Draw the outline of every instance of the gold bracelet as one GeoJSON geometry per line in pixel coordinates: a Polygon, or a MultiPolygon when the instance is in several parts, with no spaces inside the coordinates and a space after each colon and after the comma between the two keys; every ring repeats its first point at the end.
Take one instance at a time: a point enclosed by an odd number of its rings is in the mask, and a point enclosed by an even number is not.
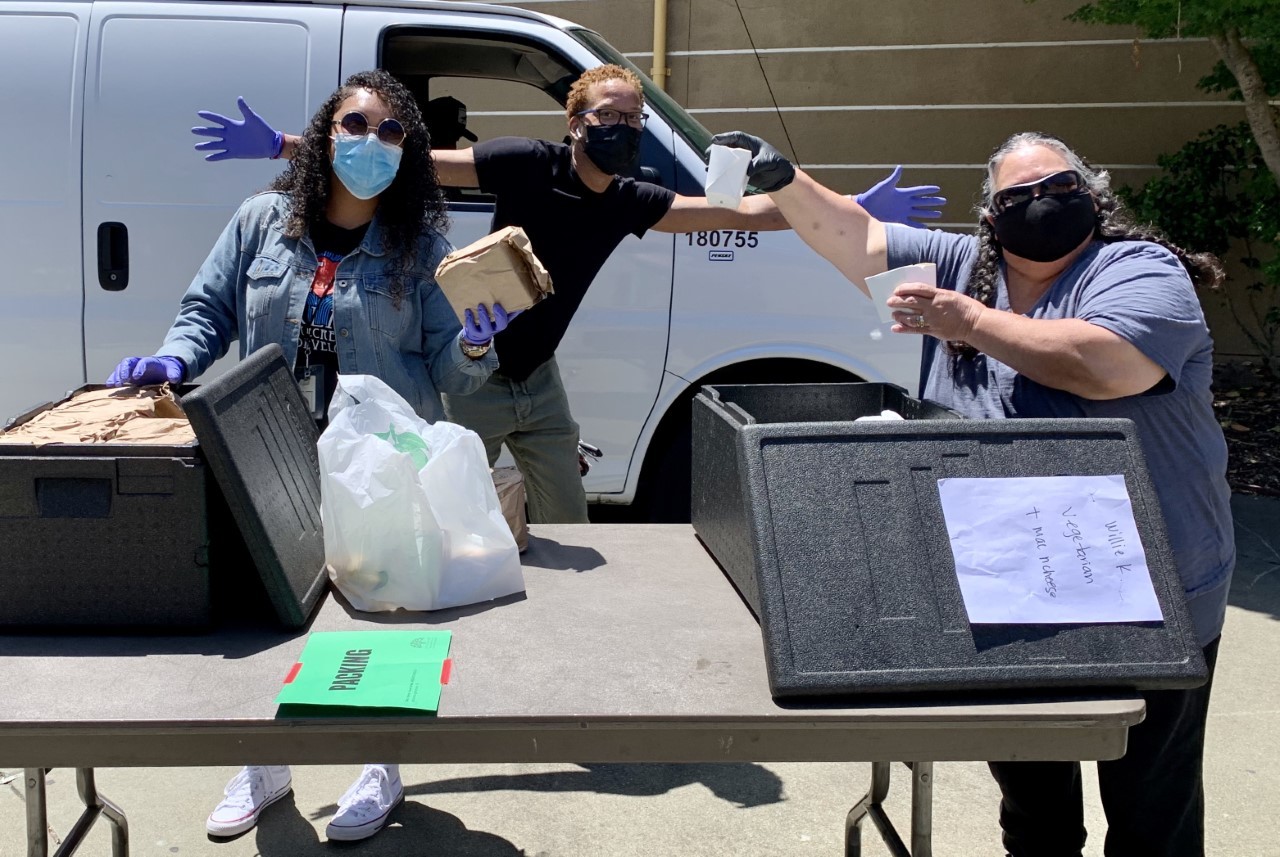
{"type": "Polygon", "coordinates": [[[460,343],[461,349],[465,356],[473,360],[481,359],[487,354],[490,349],[492,344],[492,340],[480,345],[470,343],[461,338],[460,343]]]}

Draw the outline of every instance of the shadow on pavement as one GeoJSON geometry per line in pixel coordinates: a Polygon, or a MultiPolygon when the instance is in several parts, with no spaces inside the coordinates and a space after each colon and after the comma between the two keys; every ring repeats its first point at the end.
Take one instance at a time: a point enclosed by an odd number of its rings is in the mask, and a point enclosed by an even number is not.
{"type": "Polygon", "coordinates": [[[1232,496],[1232,509],[1236,534],[1237,561],[1228,602],[1233,606],[1259,613],[1267,613],[1280,620],[1280,499],[1237,494],[1232,496]]]}
{"type": "MultiPolygon", "coordinates": [[[[490,833],[470,830],[454,815],[408,800],[394,811],[387,827],[371,838],[355,842],[330,842],[323,839],[308,820],[304,818],[291,795],[263,813],[254,833],[260,857],[305,857],[312,854],[330,857],[343,853],[359,854],[363,857],[400,857],[423,854],[444,855],[451,857],[521,857],[526,853],[504,838],[490,833]]],[[[329,807],[324,811],[330,813],[337,807],[329,807]]]]}
{"type": "Polygon", "coordinates": [[[530,536],[529,549],[523,561],[535,559],[545,568],[559,570],[582,572],[594,570],[605,565],[605,559],[596,549],[586,546],[564,545],[550,538],[538,536],[530,536]],[[551,562],[548,557],[544,556],[547,546],[554,546],[558,549],[554,551],[555,562],[551,562]]]}
{"type": "Polygon", "coordinates": [[[687,785],[700,783],[717,797],[740,808],[747,808],[777,803],[783,800],[781,778],[758,764],[725,763],[721,764],[582,764],[583,771],[560,771],[548,773],[502,774],[458,778],[405,785],[406,795],[416,796],[489,791],[589,792],[629,796],[657,796],[687,785]]]}

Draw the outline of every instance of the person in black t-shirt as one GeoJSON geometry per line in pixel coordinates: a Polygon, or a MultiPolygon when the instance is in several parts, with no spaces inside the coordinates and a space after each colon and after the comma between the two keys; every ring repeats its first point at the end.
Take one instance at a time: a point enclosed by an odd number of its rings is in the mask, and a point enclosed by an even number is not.
{"type": "MultiPolygon", "coordinates": [[[[493,464],[505,442],[524,476],[531,523],[585,523],[588,519],[578,460],[578,427],[571,414],[553,355],[596,274],[628,233],[641,237],[650,228],[665,232],[709,231],[714,229],[775,230],[790,228],[766,195],[746,197],[737,210],[711,207],[703,197],[683,197],[657,185],[621,176],[636,168],[645,116],[642,83],[634,73],[615,64],[588,69],[571,87],[566,106],[570,144],[512,137],[493,139],[464,150],[431,150],[441,186],[477,187],[497,197],[493,229],[513,224],[525,228],[534,252],[550,272],[556,296],[511,319],[509,327],[494,338],[501,366],[474,394],[444,398],[448,418],[480,434],[493,464]]],[[[297,138],[277,133],[241,102],[244,123],[203,112],[205,118],[223,123],[226,142],[201,143],[197,148],[224,146],[229,151],[209,157],[291,157],[297,138]],[[267,150],[246,143],[252,132],[267,150]]],[[[217,137],[213,128],[192,130],[217,137]]]]}
{"type": "Polygon", "coordinates": [[[556,295],[515,318],[497,342],[501,366],[479,390],[468,397],[446,396],[445,407],[450,419],[479,433],[493,463],[505,442],[525,478],[531,523],[582,523],[589,519],[578,463],[578,426],[573,419],[553,355],[597,273],[628,233],[641,237],[650,228],[669,233],[718,229],[771,230],[788,228],[769,201],[748,196],[737,211],[709,206],[704,197],[683,197],[655,184],[623,177],[637,166],[644,118],[642,82],[632,72],[614,64],[586,70],[571,88],[566,105],[569,144],[514,137],[496,138],[462,150],[437,152],[435,162],[443,184],[477,187],[497,197],[492,229],[519,225],[527,232],[533,250],[551,275],[556,295]]]}
{"type": "MultiPolygon", "coordinates": [[[[445,396],[448,418],[480,434],[493,464],[504,444],[510,449],[525,479],[531,523],[585,523],[588,519],[578,460],[578,426],[572,417],[553,355],[595,276],[628,233],[641,238],[648,229],[676,233],[727,229],[762,231],[790,229],[766,194],[745,197],[737,210],[710,206],[704,197],[683,196],[654,184],[625,177],[636,169],[645,117],[642,81],[629,69],[610,64],[587,69],[572,86],[566,104],[569,143],[513,137],[497,138],[466,149],[431,151],[441,186],[477,187],[497,197],[492,230],[511,225],[524,227],[534,252],[550,273],[556,295],[519,315],[495,339],[501,365],[478,391],[467,396],[445,396]]],[[[242,122],[206,112],[200,115],[224,127],[192,129],[196,133],[221,139],[199,144],[197,148],[216,151],[209,158],[290,157],[295,138],[277,133],[241,101],[242,122]]],[[[867,206],[907,196],[927,188],[896,189],[896,175],[857,198],[867,206]]],[[[913,216],[937,216],[916,207],[913,216]]],[[[941,203],[918,201],[924,207],[941,203]]]]}

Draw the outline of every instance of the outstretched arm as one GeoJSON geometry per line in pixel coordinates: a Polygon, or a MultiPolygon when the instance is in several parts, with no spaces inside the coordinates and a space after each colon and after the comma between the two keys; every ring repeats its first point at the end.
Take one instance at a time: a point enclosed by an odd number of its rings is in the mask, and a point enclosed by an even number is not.
{"type": "MultiPolygon", "coordinates": [[[[712,206],[702,197],[677,196],[668,214],[653,228],[663,232],[684,232],[729,229],[767,231],[789,229],[790,225],[767,194],[745,197],[736,210],[712,206]]],[[[918,220],[941,218],[940,207],[946,204],[945,198],[936,195],[941,188],[927,185],[904,188],[897,187],[903,168],[899,165],[890,175],[867,190],[851,198],[873,217],[883,222],[895,222],[917,227],[923,226],[918,220]]]]}
{"type": "MultiPolygon", "coordinates": [[[[205,160],[284,158],[289,160],[295,153],[300,137],[276,131],[240,97],[237,101],[244,120],[238,120],[210,111],[198,111],[198,115],[212,125],[192,127],[192,134],[213,138],[195,145],[196,150],[210,152],[205,160]]],[[[432,156],[438,171],[441,185],[473,187],[478,185],[473,153],[468,149],[456,150],[432,150],[432,156]]]]}
{"type": "Polygon", "coordinates": [[[854,201],[825,187],[795,167],[767,142],[742,132],[730,132],[715,136],[714,143],[748,149],[753,155],[748,171],[750,183],[770,195],[782,214],[807,244],[838,268],[850,281],[867,292],[864,278],[887,270],[887,252],[884,226],[854,201]]]}
{"type": "Polygon", "coordinates": [[[884,224],[872,217],[855,202],[825,187],[802,171],[797,171],[793,182],[772,194],[779,209],[806,243],[830,262],[853,283],[870,295],[865,283],[865,278],[888,270],[887,248],[884,224]]]}
{"type": "Polygon", "coordinates": [[[677,195],[666,215],[654,225],[653,229],[661,232],[676,233],[725,229],[763,231],[774,231],[791,228],[768,194],[759,194],[744,198],[737,209],[731,209],[709,205],[705,198],[677,195]]]}
{"type": "Polygon", "coordinates": [[[441,150],[432,149],[431,155],[438,174],[439,182],[442,186],[459,187],[479,187],[479,181],[472,149],[441,150]]]}

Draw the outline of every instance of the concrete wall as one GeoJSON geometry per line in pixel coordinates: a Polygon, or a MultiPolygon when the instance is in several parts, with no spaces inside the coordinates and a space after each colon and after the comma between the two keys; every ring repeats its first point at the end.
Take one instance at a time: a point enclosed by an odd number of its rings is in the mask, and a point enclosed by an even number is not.
{"type": "MultiPolygon", "coordinates": [[[[1194,83],[1210,69],[1217,56],[1207,40],[1135,41],[1135,30],[1078,25],[1063,19],[1084,0],[762,0],[668,0],[668,91],[713,132],[740,128],[767,138],[828,186],[844,192],[862,190],[900,163],[906,166],[903,184],[939,184],[950,201],[942,223],[956,229],[971,227],[982,165],[994,147],[1013,132],[1035,128],[1061,136],[1093,163],[1110,169],[1116,184],[1139,184],[1159,171],[1155,161],[1206,128],[1243,119],[1243,107],[1197,90],[1194,83]]],[[[529,0],[512,4],[574,21],[597,31],[644,70],[652,68],[653,7],[649,0],[529,0]]],[[[1211,298],[1205,301],[1222,354],[1249,350],[1211,298]]],[[[523,129],[475,117],[476,130],[549,135],[562,126],[542,121],[523,129]]]]}

